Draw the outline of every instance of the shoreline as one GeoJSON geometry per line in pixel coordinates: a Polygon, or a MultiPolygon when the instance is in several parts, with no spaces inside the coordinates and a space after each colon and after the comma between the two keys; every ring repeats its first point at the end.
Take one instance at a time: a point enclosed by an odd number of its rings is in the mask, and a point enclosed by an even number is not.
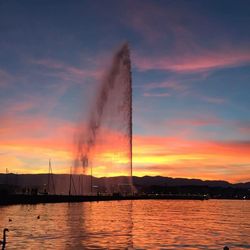
{"type": "Polygon", "coordinates": [[[0,206],[10,205],[27,204],[53,203],[60,203],[85,202],[113,201],[128,200],[207,200],[209,197],[202,195],[176,195],[172,194],[156,195],[130,195],[126,196],[118,195],[94,195],[90,196],[74,195],[35,195],[17,194],[12,195],[8,195],[0,196],[0,206]]]}

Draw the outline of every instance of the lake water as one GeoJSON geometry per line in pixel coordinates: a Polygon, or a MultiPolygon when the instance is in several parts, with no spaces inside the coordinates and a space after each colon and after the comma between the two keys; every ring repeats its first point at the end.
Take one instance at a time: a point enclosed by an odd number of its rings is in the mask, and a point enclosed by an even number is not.
{"type": "Polygon", "coordinates": [[[250,201],[217,200],[199,201],[169,200],[141,200],[139,201],[121,201],[51,204],[27,205],[19,205],[0,207],[0,231],[6,226],[9,230],[6,249],[129,249],[222,249],[226,244],[232,249],[250,249],[250,201]],[[39,214],[41,219],[36,219],[39,214]],[[10,223],[8,218],[13,219],[10,223]]]}

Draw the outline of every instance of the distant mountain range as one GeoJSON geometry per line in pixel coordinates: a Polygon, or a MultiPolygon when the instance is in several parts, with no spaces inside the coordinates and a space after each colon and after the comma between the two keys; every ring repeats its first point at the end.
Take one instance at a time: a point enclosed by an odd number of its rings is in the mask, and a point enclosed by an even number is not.
{"type": "Polygon", "coordinates": [[[219,187],[225,187],[246,188],[250,188],[250,182],[242,183],[237,183],[233,184],[229,182],[221,180],[205,180],[197,179],[177,178],[168,177],[156,176],[145,176],[143,177],[133,177],[134,184],[137,185],[147,186],[151,185],[170,186],[198,186],[219,187]]]}
{"type": "MultiPolygon", "coordinates": [[[[48,180],[48,174],[23,174],[19,175],[13,174],[0,174],[0,195],[21,193],[32,194],[36,193],[65,194],[73,194],[114,193],[122,193],[131,191],[129,184],[128,178],[123,176],[115,177],[105,177],[99,178],[87,176],[73,175],[71,179],[71,190],[70,187],[70,175],[66,174],[53,174],[48,180]],[[53,187],[53,183],[55,183],[55,190],[53,187]]],[[[197,195],[206,195],[211,198],[220,199],[250,199],[250,182],[233,184],[226,181],[219,180],[208,180],[204,181],[199,179],[175,178],[158,176],[145,176],[143,177],[133,177],[134,191],[141,194],[162,194],[197,195]]]]}
{"type": "MultiPolygon", "coordinates": [[[[226,181],[220,180],[205,180],[195,179],[179,178],[175,178],[159,176],[146,176],[142,177],[133,177],[133,184],[137,187],[145,187],[158,186],[162,187],[191,186],[204,186],[209,187],[232,188],[239,188],[250,189],[250,182],[233,184],[226,181]]],[[[46,186],[48,182],[48,174],[0,174],[0,184],[4,184],[30,187],[34,186],[41,187],[46,186]]],[[[54,181],[56,185],[58,190],[63,193],[68,192],[69,183],[69,179],[70,179],[68,174],[53,174],[54,181]]],[[[121,176],[119,177],[103,177],[99,178],[93,177],[93,185],[101,186],[112,183],[123,183],[126,178],[121,176]]],[[[85,178],[86,182],[90,183],[90,175],[85,178]]],[[[75,183],[77,181],[79,176],[74,176],[75,183]]]]}

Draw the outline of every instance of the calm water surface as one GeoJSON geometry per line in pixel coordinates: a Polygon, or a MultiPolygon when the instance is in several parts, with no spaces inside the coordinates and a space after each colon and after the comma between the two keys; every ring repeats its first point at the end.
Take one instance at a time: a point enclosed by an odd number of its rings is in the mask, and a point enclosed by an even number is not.
{"type": "Polygon", "coordinates": [[[28,205],[20,205],[0,207],[0,231],[5,227],[9,228],[7,249],[217,249],[222,249],[226,244],[232,249],[250,249],[250,201],[211,200],[205,201],[180,201],[168,200],[164,201],[152,200],[143,201],[122,201],[75,203],[28,205]],[[40,219],[36,218],[40,214],[40,219]],[[12,221],[8,222],[10,217],[12,221]]]}

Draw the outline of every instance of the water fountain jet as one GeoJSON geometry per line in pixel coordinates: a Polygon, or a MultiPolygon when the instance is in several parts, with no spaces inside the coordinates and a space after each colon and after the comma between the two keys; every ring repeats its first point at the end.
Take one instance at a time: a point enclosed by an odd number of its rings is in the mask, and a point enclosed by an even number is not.
{"type": "Polygon", "coordinates": [[[83,178],[84,185],[84,193],[92,193],[93,183],[92,175],[103,176],[123,176],[114,178],[106,183],[104,192],[122,192],[131,193],[133,189],[132,180],[132,90],[131,66],[129,46],[125,42],[114,55],[111,66],[104,76],[98,87],[98,90],[92,108],[90,109],[86,128],[79,131],[77,137],[77,150],[74,163],[75,171],[79,172],[80,169],[85,178],[83,178]]]}

